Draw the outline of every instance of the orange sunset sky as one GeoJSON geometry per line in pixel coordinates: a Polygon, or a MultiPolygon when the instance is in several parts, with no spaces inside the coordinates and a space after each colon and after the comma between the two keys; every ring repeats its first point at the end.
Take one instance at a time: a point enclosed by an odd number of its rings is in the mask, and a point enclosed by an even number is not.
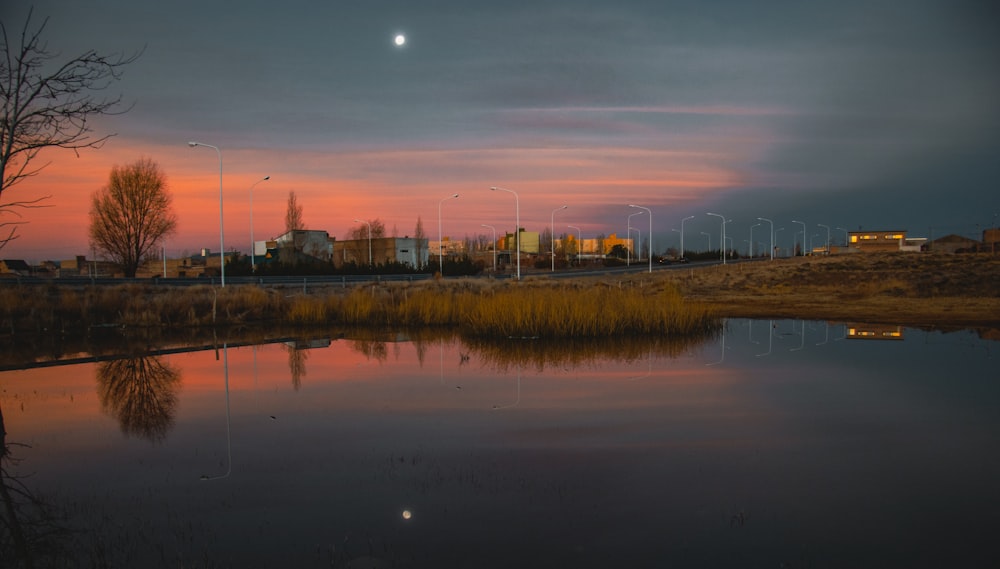
{"type": "MultiPolygon", "coordinates": [[[[282,234],[288,193],[296,192],[307,226],[343,239],[359,219],[381,219],[390,233],[412,235],[419,216],[429,239],[437,240],[440,203],[442,234],[454,238],[514,230],[514,199],[488,187],[501,186],[519,193],[521,226],[539,233],[550,227],[553,209],[557,236],[580,226],[584,238],[625,232],[631,203],[651,208],[654,251],[677,246],[681,218],[696,216],[685,224],[689,249],[701,231],[719,231],[715,211],[733,220],[726,230],[740,250],[758,216],[773,219],[788,247],[795,232],[791,219],[806,221],[809,234],[822,232],[817,226],[906,229],[914,236],[968,235],[997,223],[999,166],[994,153],[1000,126],[1000,58],[991,7],[974,1],[788,2],[603,1],[530,3],[437,2],[426,5],[400,1],[241,3],[238,9],[209,1],[138,5],[122,0],[100,0],[96,7],[63,0],[33,2],[32,28],[47,20],[44,36],[54,54],[143,52],[105,94],[123,97],[129,112],[90,121],[95,135],[117,134],[99,149],[44,151],[38,159],[49,164],[39,175],[5,192],[3,201],[50,197],[43,208],[20,211],[18,238],[0,250],[0,257],[38,261],[90,254],[87,234],[90,197],[106,183],[110,168],[147,156],[163,168],[179,219],[177,233],[164,244],[170,257],[219,247],[219,165],[213,149],[187,147],[190,140],[222,148],[226,248],[247,252],[250,245],[250,189],[253,185],[254,237],[259,240],[282,234]],[[392,42],[397,33],[408,37],[401,47],[392,42]]],[[[18,39],[30,6],[6,2],[0,13],[11,44],[18,39]]],[[[647,222],[633,222],[648,240],[647,222]]]]}

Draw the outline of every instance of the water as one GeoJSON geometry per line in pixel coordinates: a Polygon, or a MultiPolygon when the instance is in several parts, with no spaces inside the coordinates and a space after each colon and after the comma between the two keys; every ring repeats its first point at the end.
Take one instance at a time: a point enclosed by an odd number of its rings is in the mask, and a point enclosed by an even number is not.
{"type": "MultiPolygon", "coordinates": [[[[12,461],[4,462],[5,486],[44,500],[45,507],[22,507],[16,516],[28,544],[55,566],[286,567],[648,567],[676,566],[777,567],[988,566],[1000,558],[992,543],[1000,517],[1000,387],[995,342],[970,331],[945,333],[815,322],[733,320],[719,338],[673,346],[650,342],[561,347],[530,342],[470,346],[453,339],[425,341],[325,340],[237,347],[0,373],[1,404],[12,461]]],[[[17,551],[9,530],[0,530],[4,567],[17,551]]]]}

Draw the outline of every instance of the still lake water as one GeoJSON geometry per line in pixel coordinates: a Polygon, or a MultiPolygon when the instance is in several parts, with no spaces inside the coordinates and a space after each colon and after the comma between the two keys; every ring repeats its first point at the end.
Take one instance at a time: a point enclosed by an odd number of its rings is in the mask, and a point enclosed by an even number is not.
{"type": "MultiPolygon", "coordinates": [[[[994,545],[1000,523],[1000,344],[969,331],[948,333],[815,322],[730,320],[724,335],[678,348],[632,346],[617,357],[543,349],[526,355],[518,346],[487,350],[452,339],[425,342],[332,340],[236,347],[0,373],[0,404],[14,461],[5,462],[5,483],[46,501],[46,509],[22,509],[17,519],[30,539],[40,529],[70,529],[38,547],[57,566],[206,567],[1000,567],[1000,548],[994,545]]],[[[2,566],[17,566],[9,531],[3,534],[2,566]]]]}

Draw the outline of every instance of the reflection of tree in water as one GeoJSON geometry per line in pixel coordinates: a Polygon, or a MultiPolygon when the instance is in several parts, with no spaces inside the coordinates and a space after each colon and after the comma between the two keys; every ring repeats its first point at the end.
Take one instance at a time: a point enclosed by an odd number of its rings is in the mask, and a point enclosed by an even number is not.
{"type": "Polygon", "coordinates": [[[308,354],[306,350],[297,348],[293,345],[286,345],[288,352],[288,363],[293,387],[296,392],[300,389],[302,379],[307,375],[306,362],[308,359],[308,354]]]}
{"type": "Polygon", "coordinates": [[[69,534],[64,517],[56,514],[56,509],[25,484],[23,477],[15,473],[19,460],[12,455],[12,446],[22,446],[7,441],[2,412],[0,408],[0,564],[4,567],[41,567],[56,566],[59,560],[70,560],[70,553],[65,544],[69,534]]]}
{"type": "Polygon", "coordinates": [[[147,439],[153,442],[161,442],[173,424],[173,416],[177,401],[180,376],[177,370],[157,357],[137,357],[106,362],[97,366],[98,393],[104,411],[117,419],[124,434],[147,439]]]}
{"type": "Polygon", "coordinates": [[[353,348],[358,352],[370,359],[381,363],[386,361],[388,354],[386,342],[378,340],[361,339],[353,341],[353,348]]]}

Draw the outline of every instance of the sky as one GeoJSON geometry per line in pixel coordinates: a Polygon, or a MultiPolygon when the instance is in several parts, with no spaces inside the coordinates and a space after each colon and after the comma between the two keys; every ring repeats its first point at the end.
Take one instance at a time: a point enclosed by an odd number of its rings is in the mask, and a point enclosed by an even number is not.
{"type": "MultiPolygon", "coordinates": [[[[459,239],[514,230],[516,214],[527,231],[596,235],[626,234],[633,203],[651,210],[654,252],[678,246],[682,219],[687,250],[707,249],[707,232],[717,249],[722,215],[733,246],[744,252],[751,237],[767,247],[768,225],[751,230],[759,216],[773,220],[779,247],[789,248],[803,221],[811,244],[843,238],[844,230],[905,230],[913,237],[978,236],[1000,213],[1000,20],[995,2],[968,0],[716,1],[692,0],[374,1],[192,2],[37,0],[33,21],[49,18],[45,34],[50,49],[70,57],[87,50],[143,54],[108,91],[132,105],[127,113],[94,119],[95,134],[116,134],[100,149],[44,151],[47,168],[4,198],[32,199],[50,194],[46,208],[24,210],[18,238],[0,250],[0,259],[57,260],[90,253],[88,230],[91,195],[106,185],[111,168],[149,157],[163,169],[179,220],[177,232],[164,243],[168,257],[219,247],[219,158],[213,149],[187,146],[193,140],[221,148],[225,247],[249,252],[251,230],[257,241],[282,234],[288,194],[294,190],[308,226],[344,239],[359,219],[382,220],[389,234],[412,237],[419,217],[427,237],[459,239]]],[[[22,28],[29,2],[4,2],[0,17],[12,37],[22,28]]],[[[650,221],[643,212],[630,220],[648,240],[650,221]]]]}

